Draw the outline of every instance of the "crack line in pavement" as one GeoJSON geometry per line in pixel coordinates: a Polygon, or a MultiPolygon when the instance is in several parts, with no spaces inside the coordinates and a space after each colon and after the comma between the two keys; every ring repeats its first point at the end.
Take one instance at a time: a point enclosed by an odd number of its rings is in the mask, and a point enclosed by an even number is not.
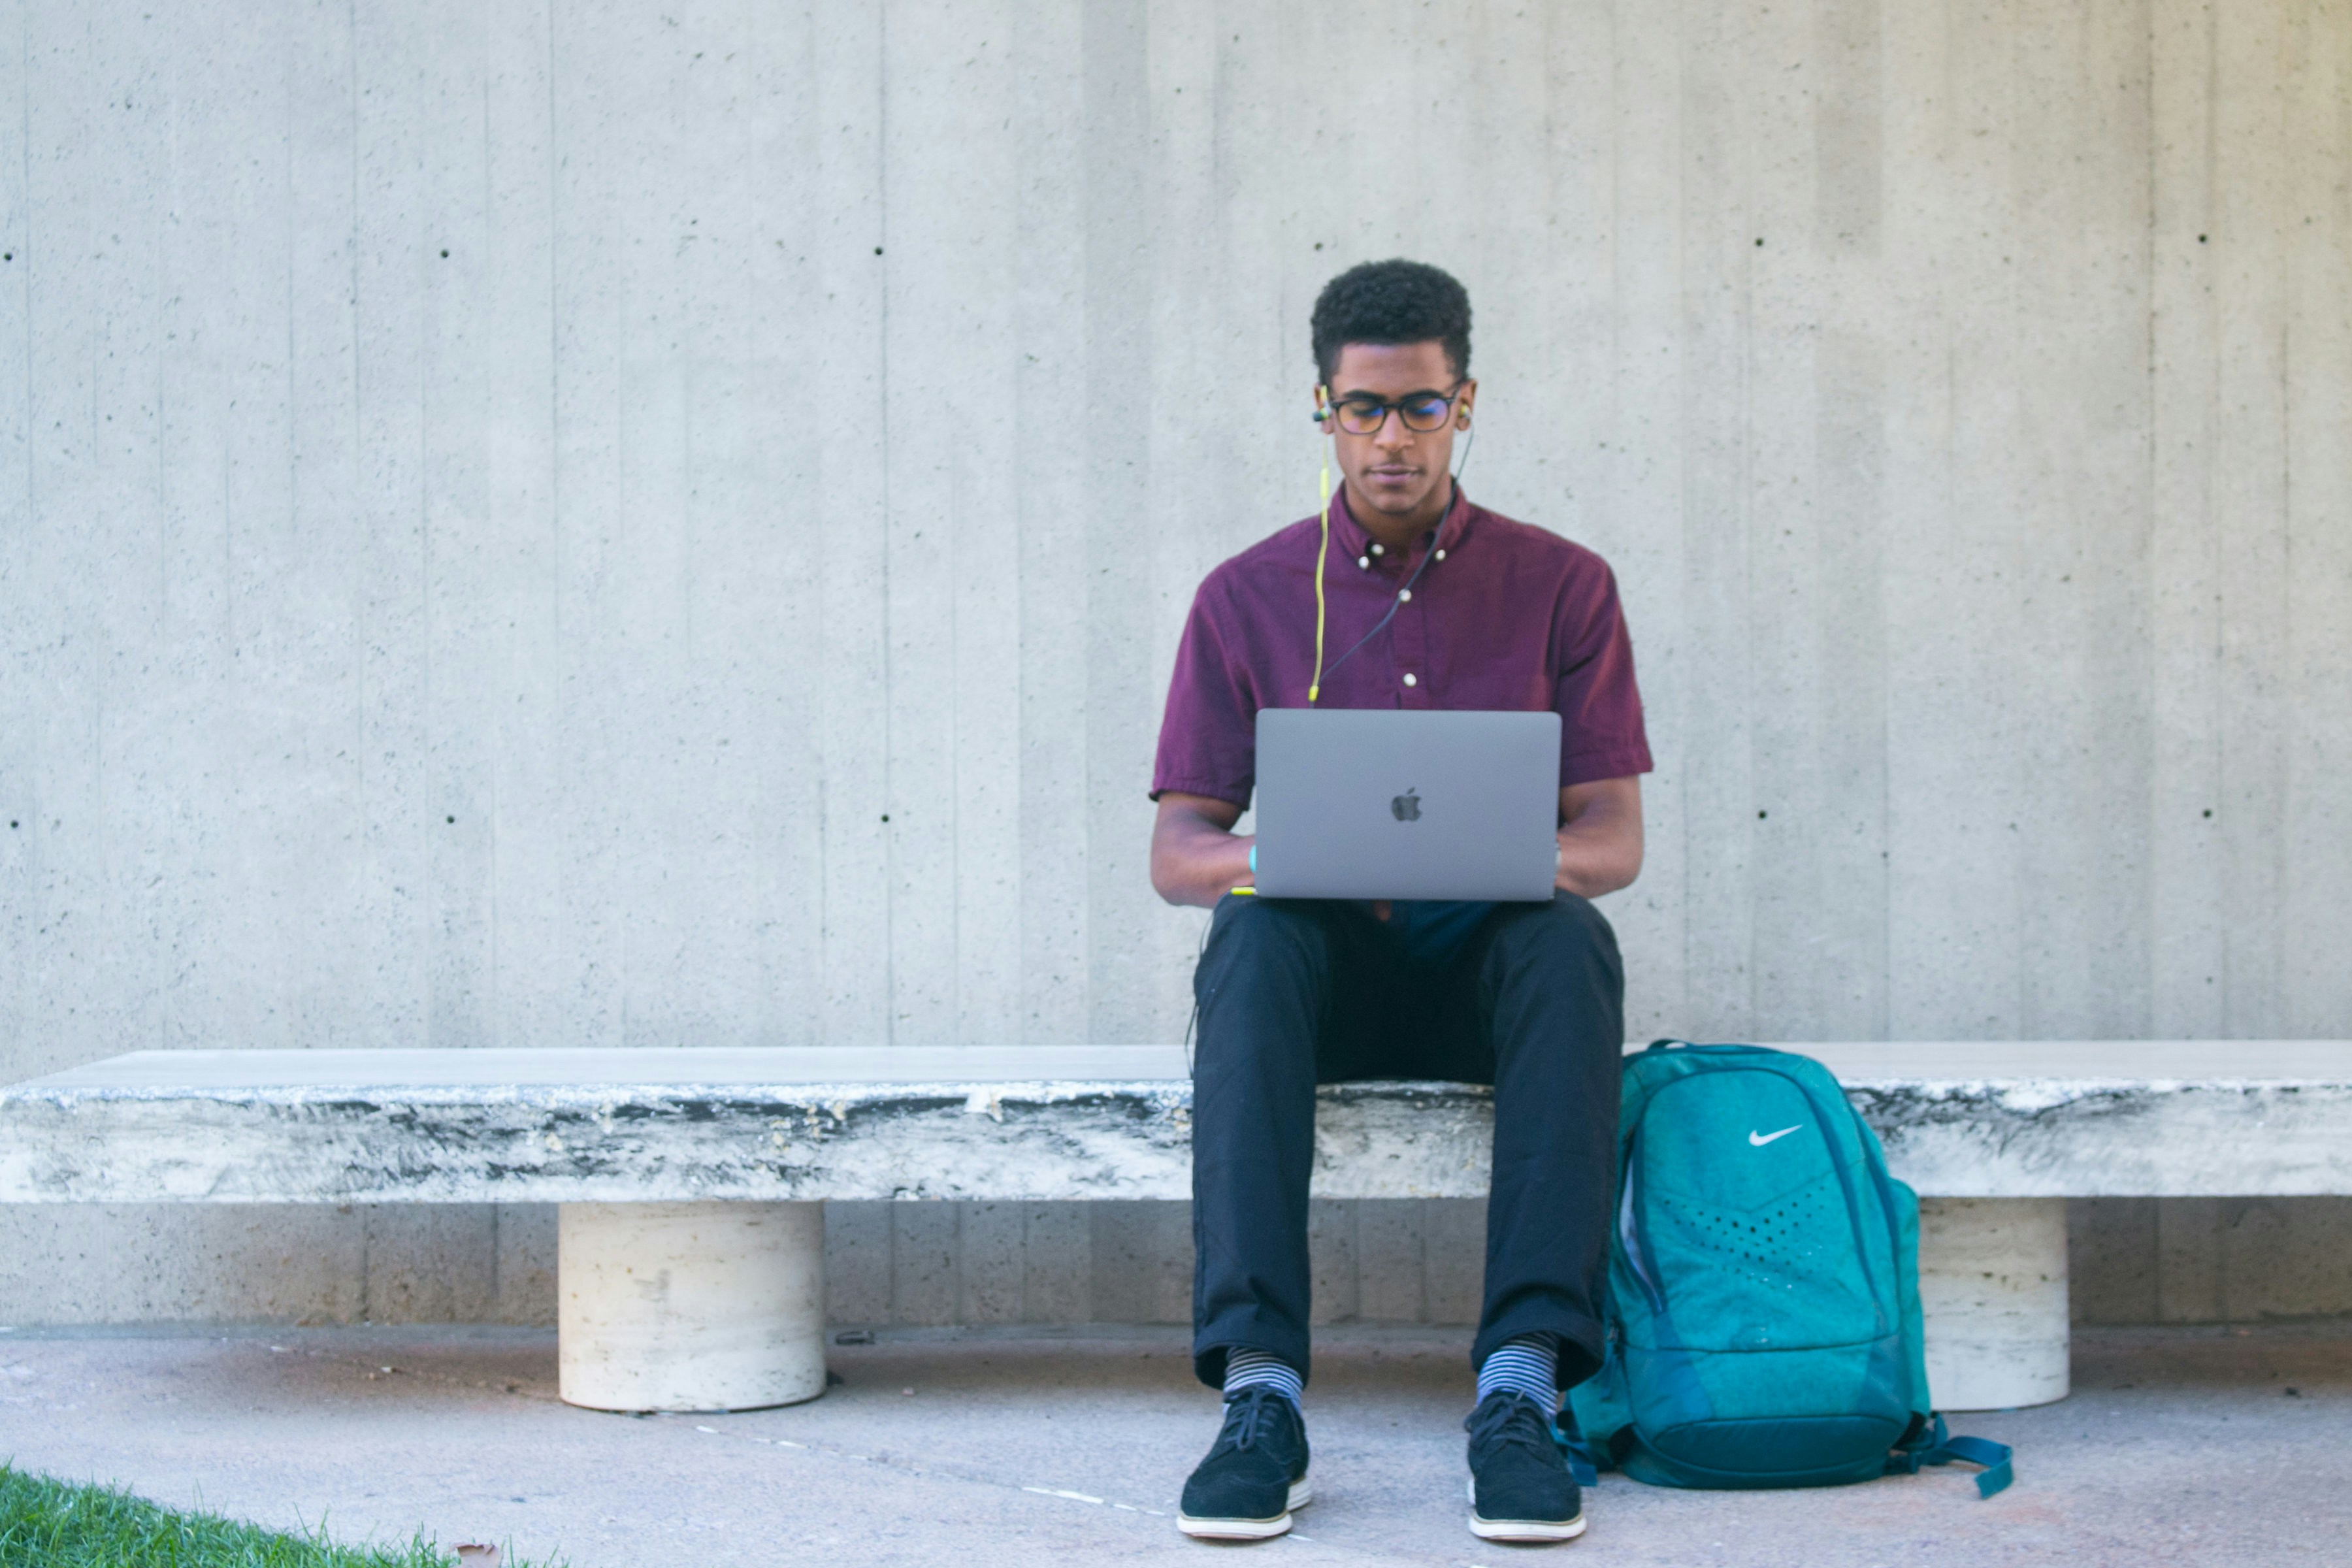
{"type": "Polygon", "coordinates": [[[788,1447],[824,1457],[876,1464],[910,1476],[952,1479],[968,1484],[1041,1495],[1159,1518],[1170,1517],[1162,1510],[1116,1501],[1073,1490],[1012,1483],[952,1466],[922,1467],[885,1457],[857,1454],[826,1444],[768,1437],[751,1433],[732,1434],[698,1424],[693,1431],[765,1446],[788,1447]]]}
{"type": "MultiPolygon", "coordinates": [[[[950,1468],[927,1468],[884,1458],[878,1458],[826,1444],[724,1432],[698,1423],[691,1428],[698,1433],[798,1450],[836,1459],[876,1464],[910,1476],[940,1478],[1003,1489],[1013,1489],[1009,1482],[950,1468]]],[[[472,1393],[488,1392],[506,1387],[506,1381],[485,1383],[435,1370],[384,1365],[382,1362],[355,1357],[347,1352],[270,1344],[269,1352],[294,1354],[363,1371],[372,1379],[387,1373],[472,1393]]],[[[1152,1517],[1168,1518],[1165,1511],[1065,1489],[1022,1486],[1016,1489],[1152,1517]]],[[[562,1405],[561,1399],[535,1391],[525,1393],[519,1387],[506,1390],[511,1394],[547,1404],[562,1405]]],[[[650,1413],[648,1419],[664,1422],[667,1413],[650,1413]]]]}

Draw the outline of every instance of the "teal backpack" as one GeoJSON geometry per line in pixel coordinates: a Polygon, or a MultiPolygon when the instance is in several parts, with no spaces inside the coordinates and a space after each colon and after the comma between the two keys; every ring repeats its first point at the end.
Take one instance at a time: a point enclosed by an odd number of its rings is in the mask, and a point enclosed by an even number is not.
{"type": "Polygon", "coordinates": [[[1916,1276],[1917,1202],[1910,1188],[1888,1176],[1880,1145],[1826,1068],[1804,1057],[1747,1045],[1687,1046],[1664,1040],[1626,1061],[1622,1086],[1617,1220],[1611,1257],[1606,1359],[1600,1373],[1570,1392],[1582,1442],[1570,1454],[1658,1486],[1738,1489],[1846,1484],[1959,1459],[1984,1466],[1977,1487],[1988,1498],[2011,1482],[2010,1449],[1981,1439],[1949,1436],[1929,1405],[1916,1276]]]}

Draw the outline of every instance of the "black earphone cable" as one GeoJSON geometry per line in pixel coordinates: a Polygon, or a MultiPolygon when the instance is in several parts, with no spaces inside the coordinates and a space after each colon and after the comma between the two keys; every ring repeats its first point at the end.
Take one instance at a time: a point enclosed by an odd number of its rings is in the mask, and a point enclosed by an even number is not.
{"type": "MultiPolygon", "coordinates": [[[[1392,597],[1388,610],[1374,626],[1340,656],[1323,668],[1323,677],[1327,677],[1389,626],[1405,600],[1402,595],[1410,593],[1436,556],[1433,542],[1432,548],[1424,553],[1420,563],[1403,584],[1398,595],[1392,597]]],[[[1445,515],[1450,515],[1460,496],[1457,479],[1445,515]]]]}

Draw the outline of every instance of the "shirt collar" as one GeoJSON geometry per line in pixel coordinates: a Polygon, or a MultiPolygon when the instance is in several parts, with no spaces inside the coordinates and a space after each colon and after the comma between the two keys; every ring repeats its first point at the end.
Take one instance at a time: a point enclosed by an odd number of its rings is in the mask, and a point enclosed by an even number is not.
{"type": "MultiPolygon", "coordinates": [[[[1366,557],[1373,542],[1371,536],[1352,515],[1344,484],[1335,492],[1332,510],[1334,536],[1350,556],[1366,557]]],[[[1457,482],[1448,479],[1454,489],[1452,501],[1438,525],[1434,544],[1435,549],[1450,551],[1457,548],[1469,521],[1472,507],[1457,482]]],[[[1403,553],[1400,560],[1409,562],[1417,557],[1420,547],[1403,553]]]]}

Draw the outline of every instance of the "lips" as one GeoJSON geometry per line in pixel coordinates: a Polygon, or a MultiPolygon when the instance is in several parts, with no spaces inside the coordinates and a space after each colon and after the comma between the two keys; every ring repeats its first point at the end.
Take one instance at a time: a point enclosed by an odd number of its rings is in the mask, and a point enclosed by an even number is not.
{"type": "Polygon", "coordinates": [[[1367,478],[1376,483],[1395,485],[1409,483],[1420,478],[1420,469],[1407,468],[1382,467],[1367,469],[1367,478]]]}

